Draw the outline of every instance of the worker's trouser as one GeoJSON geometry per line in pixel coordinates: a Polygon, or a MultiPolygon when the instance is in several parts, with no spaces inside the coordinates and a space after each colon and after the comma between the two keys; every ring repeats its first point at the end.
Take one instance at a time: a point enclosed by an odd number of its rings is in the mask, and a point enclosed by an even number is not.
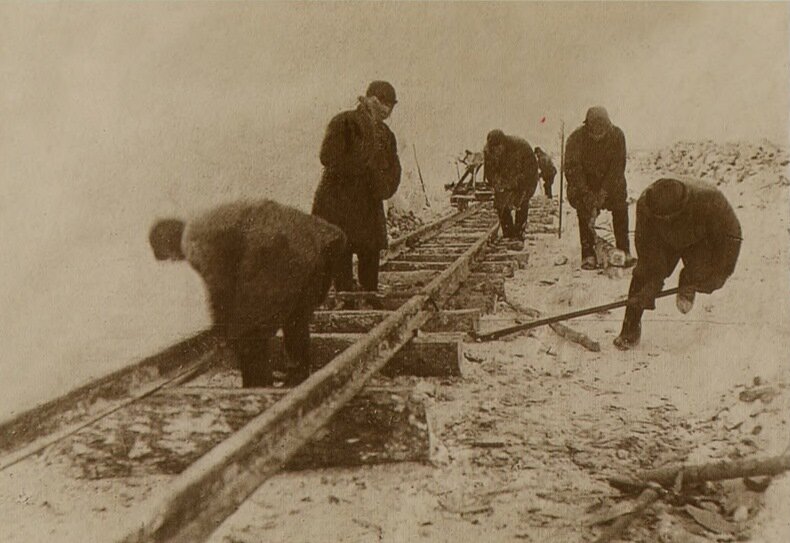
{"type": "MultiPolygon", "coordinates": [[[[594,230],[590,226],[590,222],[592,218],[592,214],[586,209],[581,208],[577,210],[577,215],[581,245],[582,258],[595,256],[595,244],[596,238],[594,230]]],[[[630,246],[628,234],[629,225],[628,208],[624,205],[622,208],[618,208],[611,211],[616,247],[630,254],[630,246]]]]}
{"type": "Polygon", "coordinates": [[[509,207],[505,207],[498,211],[498,215],[503,237],[513,239],[523,239],[524,234],[527,224],[529,208],[529,199],[525,199],[515,211],[515,222],[513,216],[513,210],[509,207]]]}
{"type": "MultiPolygon", "coordinates": [[[[239,337],[229,341],[229,345],[236,355],[242,375],[242,384],[243,388],[272,386],[274,368],[270,356],[269,341],[275,336],[277,329],[273,327],[255,327],[239,337]]],[[[309,323],[313,312],[306,309],[298,309],[283,323],[283,345],[287,357],[286,366],[278,369],[286,371],[286,384],[296,385],[308,377],[311,369],[309,323]]]]}
{"type": "MultiPolygon", "coordinates": [[[[358,262],[358,277],[359,283],[363,290],[368,291],[378,291],[378,279],[380,263],[379,250],[356,250],[358,262]]],[[[338,258],[335,264],[334,283],[336,291],[350,291],[354,290],[353,270],[352,259],[354,251],[350,250],[346,250],[338,258]]]]}
{"type": "Polygon", "coordinates": [[[554,177],[552,176],[551,178],[543,180],[544,193],[546,197],[551,198],[552,198],[552,188],[554,181],[554,177]]]}

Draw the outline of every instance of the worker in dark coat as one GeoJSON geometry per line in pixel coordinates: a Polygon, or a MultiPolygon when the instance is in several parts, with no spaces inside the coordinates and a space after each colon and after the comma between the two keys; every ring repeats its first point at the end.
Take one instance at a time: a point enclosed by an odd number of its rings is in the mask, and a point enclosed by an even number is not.
{"type": "Polygon", "coordinates": [[[204,280],[215,331],[226,340],[238,358],[244,387],[270,386],[273,382],[273,369],[267,355],[267,343],[279,329],[283,330],[284,347],[290,363],[286,384],[295,385],[305,379],[310,373],[309,323],[315,308],[323,302],[331,283],[333,263],[345,249],[344,235],[338,228],[321,219],[269,200],[222,205],[190,221],[171,219],[158,221],[151,230],[149,239],[157,260],[187,260],[204,280]]]}
{"type": "Polygon", "coordinates": [[[604,209],[611,211],[616,247],[626,253],[626,267],[636,263],[630,254],[627,196],[625,173],[626,157],[626,146],[625,137],[621,129],[611,123],[607,111],[601,106],[588,109],[584,124],[571,134],[566,145],[565,168],[568,202],[577,210],[582,256],[582,269],[589,270],[596,269],[594,222],[599,212],[604,209]]]}
{"type": "Polygon", "coordinates": [[[557,170],[548,154],[543,151],[540,147],[535,147],[535,153],[538,163],[541,178],[543,181],[544,193],[547,198],[552,198],[552,187],[557,170]]]}
{"type": "Polygon", "coordinates": [[[393,85],[383,81],[374,81],[369,85],[365,97],[360,97],[357,109],[340,113],[329,122],[320,152],[320,160],[324,167],[322,178],[315,194],[312,213],[339,227],[345,233],[348,243],[347,250],[339,260],[334,276],[335,289],[339,291],[354,291],[352,255],[357,254],[359,283],[365,291],[378,290],[379,251],[387,247],[387,233],[383,202],[394,195],[400,183],[401,171],[395,136],[385,123],[397,101],[393,85]]]}
{"type": "Polygon", "coordinates": [[[680,259],[684,265],[679,278],[679,291],[676,298],[677,307],[684,314],[691,310],[696,292],[710,293],[721,288],[735,269],[742,238],[741,226],[732,207],[722,193],[714,186],[699,180],[684,178],[662,178],[650,185],[642,194],[637,203],[635,243],[638,258],[629,289],[629,300],[621,332],[613,344],[624,351],[638,344],[641,333],[641,318],[644,310],[655,308],[655,297],[662,289],[665,279],[671,275],[680,259]]]}
{"type": "Polygon", "coordinates": [[[494,205],[499,217],[503,237],[523,241],[523,232],[527,224],[529,205],[529,201],[536,189],[539,177],[537,160],[531,146],[524,139],[514,136],[506,135],[500,130],[493,130],[488,134],[484,152],[484,178],[494,188],[494,205]],[[513,216],[515,210],[515,222],[513,216]]]}

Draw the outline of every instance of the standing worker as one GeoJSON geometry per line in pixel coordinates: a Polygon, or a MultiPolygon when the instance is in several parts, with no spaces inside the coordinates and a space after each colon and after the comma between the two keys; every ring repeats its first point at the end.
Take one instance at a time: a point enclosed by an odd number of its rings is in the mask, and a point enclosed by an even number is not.
{"type": "Polygon", "coordinates": [[[341,112],[330,121],[321,147],[320,158],[324,171],[314,197],[312,213],[339,227],[347,237],[347,250],[339,257],[334,274],[334,284],[337,291],[354,291],[352,256],[357,254],[359,283],[364,291],[378,291],[379,252],[388,246],[386,222],[383,201],[394,195],[400,183],[401,171],[395,136],[384,122],[390,115],[397,102],[394,87],[386,81],[372,81],[364,97],[359,97],[357,109],[341,112]]]}
{"type": "Polygon", "coordinates": [[[488,181],[494,190],[494,205],[499,217],[503,238],[523,241],[524,237],[523,233],[527,223],[530,199],[536,190],[538,181],[538,164],[534,152],[526,140],[515,136],[506,135],[499,129],[488,132],[484,153],[484,179],[488,181]],[[512,214],[515,209],[515,222],[512,214]]]}
{"type": "Polygon", "coordinates": [[[641,335],[641,319],[644,309],[655,309],[655,297],[661,290],[666,278],[672,274],[679,260],[683,260],[684,266],[680,273],[676,304],[682,314],[688,313],[693,305],[696,291],[708,294],[721,288],[735,269],[742,239],[741,227],[733,209],[723,194],[713,185],[694,179],[662,178],[647,187],[637,202],[635,243],[638,259],[629,288],[629,300],[620,334],[614,341],[614,345],[623,351],[638,345],[641,335]]]}
{"type": "Polygon", "coordinates": [[[537,159],[540,172],[540,176],[543,180],[544,193],[547,198],[552,198],[552,187],[557,171],[549,155],[543,151],[540,147],[535,147],[535,154],[537,159]]]}
{"type": "Polygon", "coordinates": [[[579,226],[583,270],[593,270],[597,268],[594,223],[601,209],[611,210],[616,247],[625,253],[625,267],[633,266],[636,261],[631,255],[628,234],[629,225],[627,199],[627,189],[625,176],[626,152],[625,136],[620,128],[612,124],[605,108],[598,106],[589,108],[583,125],[571,134],[566,145],[565,164],[568,202],[576,209],[579,226]]]}
{"type": "Polygon", "coordinates": [[[323,220],[269,200],[239,202],[220,206],[186,223],[178,218],[157,221],[148,235],[156,260],[187,260],[203,279],[206,286],[214,329],[235,353],[241,370],[243,387],[272,386],[273,368],[268,355],[268,342],[281,328],[288,362],[286,385],[297,385],[310,374],[309,322],[315,308],[323,302],[331,283],[332,268],[339,254],[344,251],[344,235],[339,229],[323,220]]]}

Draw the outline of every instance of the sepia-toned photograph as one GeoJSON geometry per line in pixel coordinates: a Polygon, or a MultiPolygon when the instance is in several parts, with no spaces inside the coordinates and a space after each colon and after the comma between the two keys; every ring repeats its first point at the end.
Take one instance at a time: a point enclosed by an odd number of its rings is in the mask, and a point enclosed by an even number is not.
{"type": "Polygon", "coordinates": [[[678,543],[790,541],[790,29],[790,2],[521,2],[359,1],[99,2],[1,2],[0,11],[0,543],[233,543],[592,542],[678,543]]]}

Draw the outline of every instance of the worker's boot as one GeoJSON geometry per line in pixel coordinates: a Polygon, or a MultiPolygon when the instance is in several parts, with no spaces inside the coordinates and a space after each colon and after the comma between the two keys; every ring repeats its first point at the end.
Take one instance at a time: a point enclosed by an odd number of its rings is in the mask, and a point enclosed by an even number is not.
{"type": "Polygon", "coordinates": [[[635,266],[637,262],[637,258],[632,256],[627,250],[625,253],[624,261],[622,267],[627,268],[629,268],[635,266]]]}
{"type": "Polygon", "coordinates": [[[628,350],[638,345],[641,337],[641,310],[630,306],[626,310],[626,314],[621,331],[620,335],[614,340],[613,344],[620,350],[628,350]]]}
{"type": "Polygon", "coordinates": [[[597,260],[595,256],[588,256],[583,258],[581,266],[581,270],[591,271],[596,270],[598,266],[597,265],[597,260]]]}
{"type": "Polygon", "coordinates": [[[680,288],[676,296],[676,305],[679,311],[683,314],[690,312],[693,307],[695,296],[695,292],[693,288],[687,287],[680,287],[680,288]]]}

